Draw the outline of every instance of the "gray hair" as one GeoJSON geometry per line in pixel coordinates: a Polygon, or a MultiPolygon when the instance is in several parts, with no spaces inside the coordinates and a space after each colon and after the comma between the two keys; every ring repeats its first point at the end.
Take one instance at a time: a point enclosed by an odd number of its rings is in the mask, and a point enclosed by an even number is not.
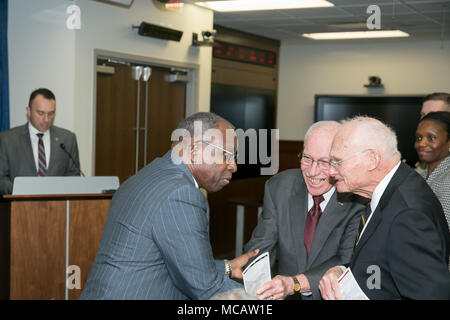
{"type": "Polygon", "coordinates": [[[195,134],[202,134],[206,131],[210,129],[216,129],[219,123],[220,122],[224,122],[230,126],[230,128],[234,129],[234,126],[230,122],[214,113],[210,112],[198,112],[188,117],[181,121],[176,129],[172,133],[172,147],[179,142],[184,140],[184,138],[190,138],[195,136],[195,134]],[[200,122],[201,126],[201,132],[197,132],[195,129],[200,122]]]}
{"type": "Polygon", "coordinates": [[[320,128],[325,129],[328,131],[332,131],[333,130],[337,131],[337,130],[341,125],[339,122],[335,121],[320,121],[316,122],[309,127],[304,137],[304,139],[305,143],[310,133],[316,129],[320,128]]]}
{"type": "Polygon", "coordinates": [[[210,112],[198,112],[181,121],[176,129],[184,129],[188,131],[191,136],[194,136],[194,122],[202,122],[202,129],[205,131],[211,129],[217,128],[219,122],[224,122],[228,124],[234,130],[234,126],[229,122],[220,116],[214,113],[210,112]]]}
{"type": "Polygon", "coordinates": [[[388,157],[397,156],[401,157],[398,147],[397,137],[395,131],[386,124],[379,120],[368,116],[355,116],[355,117],[341,121],[343,125],[354,124],[357,130],[359,135],[365,137],[364,143],[367,148],[379,150],[384,155],[388,157]]]}
{"type": "Polygon", "coordinates": [[[210,298],[210,300],[257,300],[256,298],[248,294],[247,293],[244,289],[239,288],[235,288],[225,292],[219,293],[210,298]]]}

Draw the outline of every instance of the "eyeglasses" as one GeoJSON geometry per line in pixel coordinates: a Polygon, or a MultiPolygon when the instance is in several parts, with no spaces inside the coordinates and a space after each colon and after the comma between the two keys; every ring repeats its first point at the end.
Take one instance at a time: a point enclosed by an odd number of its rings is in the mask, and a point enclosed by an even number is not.
{"type": "Polygon", "coordinates": [[[341,160],[336,161],[336,160],[332,159],[330,160],[330,164],[336,171],[338,168],[339,164],[354,157],[364,153],[371,150],[372,149],[367,149],[360,151],[349,156],[341,160]]]}
{"type": "Polygon", "coordinates": [[[298,154],[298,158],[299,157],[302,164],[306,166],[311,166],[315,161],[320,170],[328,170],[330,166],[330,164],[328,160],[323,159],[315,160],[310,156],[306,154],[302,153],[298,154]]]}
{"type": "Polygon", "coordinates": [[[226,163],[231,164],[237,161],[237,152],[234,152],[234,153],[223,148],[217,145],[216,145],[204,140],[200,140],[193,143],[204,143],[218,149],[222,151],[226,161],[226,163]]]}

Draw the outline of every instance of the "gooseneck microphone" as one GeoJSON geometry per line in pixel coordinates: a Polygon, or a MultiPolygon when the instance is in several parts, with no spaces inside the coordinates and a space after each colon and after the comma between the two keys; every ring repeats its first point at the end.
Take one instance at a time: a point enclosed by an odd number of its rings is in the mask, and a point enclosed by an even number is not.
{"type": "Polygon", "coordinates": [[[80,175],[84,177],[85,176],[83,172],[82,172],[80,167],[69,152],[67,150],[64,143],[60,143],[59,145],[62,150],[66,153],[75,165],[78,170],[79,171],[80,175]]]}

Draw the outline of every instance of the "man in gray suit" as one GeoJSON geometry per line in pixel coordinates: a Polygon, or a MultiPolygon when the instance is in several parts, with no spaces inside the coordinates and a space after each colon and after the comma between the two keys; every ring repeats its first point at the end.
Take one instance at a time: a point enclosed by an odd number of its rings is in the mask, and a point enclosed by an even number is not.
{"type": "Polygon", "coordinates": [[[18,176],[75,176],[80,175],[79,155],[76,137],[73,133],[65,129],[53,126],[56,110],[56,102],[54,94],[49,89],[41,88],[31,92],[28,106],[26,110],[29,122],[25,124],[0,133],[0,195],[11,194],[14,178],[18,176]]]}
{"type": "Polygon", "coordinates": [[[258,251],[243,255],[230,261],[214,260],[209,239],[209,208],[207,200],[198,187],[210,192],[218,191],[228,184],[237,168],[235,161],[236,139],[232,125],[217,115],[210,113],[197,113],[182,121],[172,135],[172,148],[161,158],[157,158],[120,186],[112,200],[100,245],[83,292],[80,299],[208,299],[218,293],[243,286],[229,278],[234,277],[242,277],[240,270],[258,251]]]}
{"type": "Polygon", "coordinates": [[[337,261],[349,262],[359,223],[359,212],[364,208],[361,204],[348,202],[338,203],[337,194],[328,173],[329,165],[329,154],[333,138],[340,126],[336,121],[322,121],[311,126],[305,136],[303,152],[300,156],[301,169],[290,169],[276,175],[266,182],[262,216],[253,232],[251,240],[245,245],[245,251],[257,248],[262,252],[269,251],[272,269],[278,257],[278,275],[257,290],[259,299],[282,299],[297,292],[296,298],[309,299],[320,299],[318,284],[324,273],[337,261]]]}

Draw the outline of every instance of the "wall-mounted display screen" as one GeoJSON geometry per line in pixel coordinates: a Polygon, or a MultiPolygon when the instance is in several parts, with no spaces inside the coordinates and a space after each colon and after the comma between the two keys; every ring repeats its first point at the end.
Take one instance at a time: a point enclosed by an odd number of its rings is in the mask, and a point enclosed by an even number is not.
{"type": "Polygon", "coordinates": [[[250,141],[250,137],[246,138],[244,152],[244,146],[239,145],[238,168],[237,172],[233,175],[233,179],[256,177],[260,176],[261,171],[261,167],[271,167],[271,162],[268,164],[263,164],[261,160],[264,160],[262,155],[266,155],[271,158],[271,136],[270,129],[274,129],[275,113],[275,91],[272,90],[228,85],[216,84],[213,83],[211,87],[211,111],[221,116],[233,124],[236,129],[240,129],[249,134],[253,128],[256,133],[256,140],[250,141]],[[260,129],[266,129],[267,136],[258,134],[260,129]],[[256,162],[250,160],[251,150],[256,157],[256,162]],[[260,150],[260,145],[264,145],[265,151],[260,150]]]}
{"type": "Polygon", "coordinates": [[[341,120],[358,115],[367,115],[378,119],[386,123],[396,132],[398,141],[398,148],[402,155],[402,159],[406,159],[406,162],[413,167],[417,161],[418,157],[414,148],[415,132],[419,121],[423,95],[417,96],[353,96],[315,95],[315,121],[326,120],[341,120]]]}

